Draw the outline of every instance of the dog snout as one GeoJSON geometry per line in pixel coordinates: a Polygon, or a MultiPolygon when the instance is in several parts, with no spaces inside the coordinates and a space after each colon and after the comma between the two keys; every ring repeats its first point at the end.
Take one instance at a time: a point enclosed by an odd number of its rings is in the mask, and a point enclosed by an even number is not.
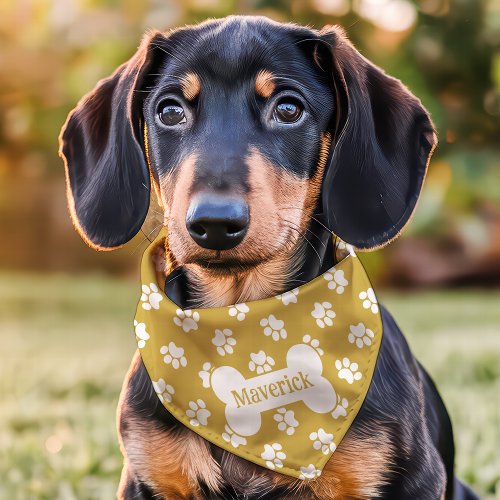
{"type": "Polygon", "coordinates": [[[249,226],[249,212],[247,203],[241,198],[210,194],[196,196],[191,202],[186,217],[186,227],[193,240],[201,247],[213,250],[228,250],[237,246],[243,240],[249,226]]]}

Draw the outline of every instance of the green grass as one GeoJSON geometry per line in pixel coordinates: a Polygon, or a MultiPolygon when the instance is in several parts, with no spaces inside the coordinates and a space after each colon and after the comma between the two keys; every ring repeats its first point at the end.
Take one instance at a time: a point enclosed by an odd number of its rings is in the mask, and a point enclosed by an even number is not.
{"type": "MultiPolygon", "coordinates": [[[[0,274],[0,347],[2,354],[0,371],[0,499],[110,499],[114,497],[121,467],[115,427],[115,410],[121,383],[134,350],[132,321],[137,295],[137,283],[95,275],[77,277],[13,274],[0,274]]],[[[500,291],[462,291],[413,294],[385,294],[384,301],[396,318],[407,337],[414,352],[434,378],[449,409],[454,425],[457,448],[458,473],[485,499],[500,498],[500,291]]]]}

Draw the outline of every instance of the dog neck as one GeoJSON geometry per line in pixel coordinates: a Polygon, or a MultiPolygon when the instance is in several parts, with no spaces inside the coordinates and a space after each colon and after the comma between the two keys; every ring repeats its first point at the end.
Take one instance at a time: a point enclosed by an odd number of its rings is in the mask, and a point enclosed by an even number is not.
{"type": "Polygon", "coordinates": [[[299,286],[311,280],[334,265],[333,248],[331,234],[317,227],[313,234],[316,236],[307,241],[301,240],[295,248],[285,255],[279,255],[248,270],[232,274],[226,273],[214,273],[200,266],[194,265],[183,266],[168,275],[165,288],[165,292],[169,298],[183,308],[202,307],[219,307],[274,296],[299,286]]]}
{"type": "Polygon", "coordinates": [[[294,258],[284,256],[280,256],[241,272],[230,274],[214,274],[199,266],[193,266],[187,269],[187,278],[189,283],[194,285],[190,287],[191,303],[197,307],[219,307],[263,298],[279,294],[289,281],[293,279],[294,272],[303,259],[303,255],[299,255],[294,258]]]}

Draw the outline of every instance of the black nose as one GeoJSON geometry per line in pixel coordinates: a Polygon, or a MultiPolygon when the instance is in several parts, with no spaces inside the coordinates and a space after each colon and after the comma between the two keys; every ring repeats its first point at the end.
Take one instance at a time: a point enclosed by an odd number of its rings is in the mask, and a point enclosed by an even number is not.
{"type": "Polygon", "coordinates": [[[186,226],[190,235],[197,244],[204,248],[215,250],[227,250],[235,247],[242,241],[248,229],[249,219],[248,206],[242,199],[233,197],[210,195],[198,195],[191,202],[186,218],[186,226]]]}

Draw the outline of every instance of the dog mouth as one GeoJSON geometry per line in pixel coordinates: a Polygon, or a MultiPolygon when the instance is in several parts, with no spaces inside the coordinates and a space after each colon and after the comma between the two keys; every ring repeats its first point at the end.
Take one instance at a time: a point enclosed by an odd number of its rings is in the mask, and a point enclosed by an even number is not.
{"type": "Polygon", "coordinates": [[[191,263],[203,268],[207,272],[213,271],[214,273],[221,274],[230,274],[246,272],[264,262],[263,260],[251,259],[244,259],[214,257],[216,258],[200,258],[193,261],[191,263]]]}

